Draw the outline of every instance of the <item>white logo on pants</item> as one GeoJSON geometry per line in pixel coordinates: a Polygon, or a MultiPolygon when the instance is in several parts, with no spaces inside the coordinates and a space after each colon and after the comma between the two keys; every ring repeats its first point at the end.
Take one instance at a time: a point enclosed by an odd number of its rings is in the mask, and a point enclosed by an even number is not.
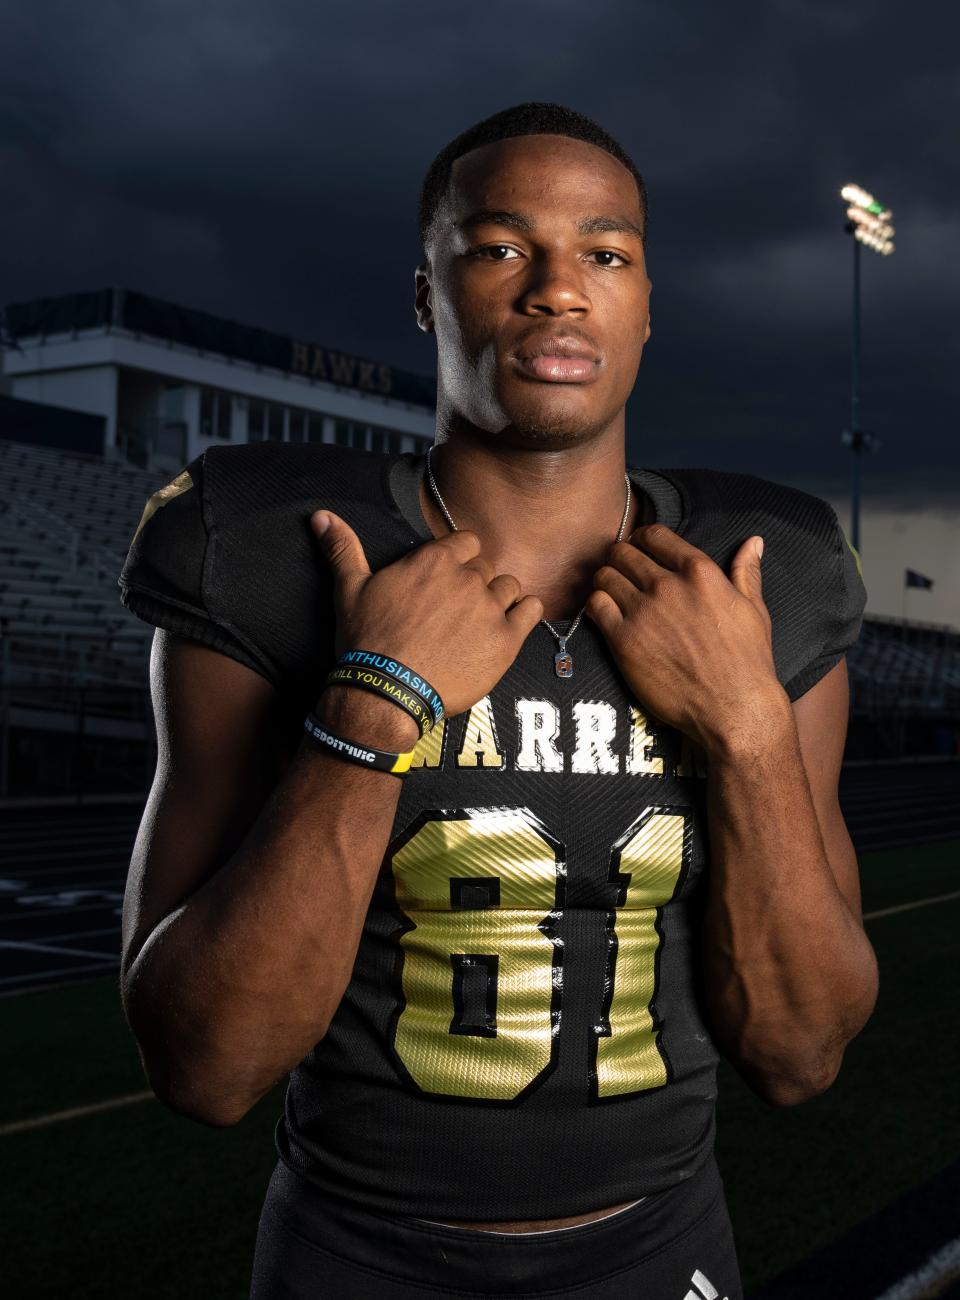
{"type": "MultiPolygon", "coordinates": [[[[717,1290],[701,1271],[697,1268],[691,1278],[692,1286],[682,1300],[718,1300],[719,1294],[717,1290]]],[[[721,1300],[727,1300],[726,1296],[721,1300]]]]}

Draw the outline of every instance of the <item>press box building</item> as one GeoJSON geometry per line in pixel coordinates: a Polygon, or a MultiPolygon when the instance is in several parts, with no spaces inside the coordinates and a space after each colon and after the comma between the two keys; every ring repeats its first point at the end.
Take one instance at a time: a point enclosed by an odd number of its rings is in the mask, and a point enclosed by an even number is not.
{"type": "Polygon", "coordinates": [[[103,422],[77,422],[74,450],[92,452],[157,470],[177,470],[208,446],[267,439],[337,443],[375,451],[405,451],[423,448],[434,439],[435,380],[284,334],[243,325],[130,290],[109,289],[7,305],[4,315],[3,387],[10,398],[100,416],[103,422]]]}

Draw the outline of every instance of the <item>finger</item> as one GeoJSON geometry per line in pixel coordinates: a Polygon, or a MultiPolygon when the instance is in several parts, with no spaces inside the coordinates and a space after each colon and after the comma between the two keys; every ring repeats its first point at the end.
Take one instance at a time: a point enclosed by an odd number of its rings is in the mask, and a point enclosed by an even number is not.
{"type": "Polygon", "coordinates": [[[647,590],[655,577],[665,575],[665,567],[655,559],[647,555],[632,542],[613,543],[608,551],[606,567],[619,571],[632,585],[641,590],[647,590]]]}
{"type": "Polygon", "coordinates": [[[687,562],[695,557],[709,559],[702,550],[694,546],[665,525],[661,524],[652,524],[639,527],[631,534],[630,541],[635,547],[640,548],[664,567],[678,570],[687,562]]]}
{"type": "Polygon", "coordinates": [[[334,575],[335,580],[342,584],[350,585],[370,576],[371,572],[360,541],[353,529],[341,518],[332,512],[320,510],[310,515],[310,523],[334,575]]]}
{"type": "Polygon", "coordinates": [[[762,583],[761,568],[762,538],[755,535],[746,540],[739,548],[731,561],[730,580],[735,589],[754,603],[762,602],[762,583]]]}
{"type": "Polygon", "coordinates": [[[623,615],[618,605],[611,595],[605,591],[596,589],[588,598],[584,608],[587,615],[598,627],[604,637],[608,639],[615,635],[623,625],[623,615]]]}
{"type": "Polygon", "coordinates": [[[637,586],[618,569],[610,565],[604,565],[594,573],[594,589],[604,592],[615,602],[621,614],[625,615],[636,609],[641,593],[637,586]]]}
{"type": "Polygon", "coordinates": [[[543,604],[539,597],[528,595],[523,597],[515,604],[506,610],[505,617],[509,627],[516,635],[518,642],[522,642],[533,628],[538,624],[543,615],[543,604]]]}
{"type": "Polygon", "coordinates": [[[496,577],[496,567],[492,562],[481,555],[478,555],[467,561],[463,567],[467,569],[472,569],[479,573],[485,584],[489,585],[492,580],[496,577]]]}
{"type": "Polygon", "coordinates": [[[488,582],[488,588],[505,611],[517,601],[521,594],[522,589],[519,580],[509,574],[500,574],[488,582]]]}
{"type": "Polygon", "coordinates": [[[480,538],[475,532],[468,530],[457,530],[425,544],[429,546],[449,550],[460,563],[465,563],[480,554],[481,545],[480,538]]]}

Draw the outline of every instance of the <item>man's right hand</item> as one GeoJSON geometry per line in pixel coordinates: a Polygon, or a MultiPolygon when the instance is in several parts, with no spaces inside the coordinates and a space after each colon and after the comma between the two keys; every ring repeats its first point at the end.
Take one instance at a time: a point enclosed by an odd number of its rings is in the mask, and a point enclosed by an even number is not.
{"type": "Polygon", "coordinates": [[[343,519],[329,511],[319,510],[309,520],[333,573],[337,654],[353,648],[388,655],[412,668],[436,689],[449,716],[464,712],[489,692],[513,662],[525,638],[543,615],[543,604],[535,595],[522,596],[519,580],[508,574],[496,575],[492,564],[481,556],[478,534],[462,530],[423,544],[407,555],[372,574],[358,536],[343,519]]]}

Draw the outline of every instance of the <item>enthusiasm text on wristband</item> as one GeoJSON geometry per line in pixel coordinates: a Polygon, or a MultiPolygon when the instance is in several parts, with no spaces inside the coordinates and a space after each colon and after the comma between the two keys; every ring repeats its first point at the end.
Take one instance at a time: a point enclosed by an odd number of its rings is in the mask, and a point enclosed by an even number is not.
{"type": "Polygon", "coordinates": [[[338,663],[355,665],[375,669],[393,678],[398,682],[412,690],[426,702],[433,716],[434,725],[444,716],[444,708],[441,698],[434,688],[411,668],[388,656],[361,650],[352,650],[342,653],[338,663]]]}
{"type": "Polygon", "coordinates": [[[382,696],[405,710],[417,723],[421,737],[432,728],[434,724],[433,714],[423,700],[394,679],[374,670],[352,665],[341,664],[331,670],[326,679],[326,686],[342,685],[358,687],[382,696]]]}
{"type": "Polygon", "coordinates": [[[401,778],[408,776],[414,750],[403,753],[387,752],[354,742],[330,732],[311,711],[304,720],[304,730],[331,755],[370,768],[387,772],[401,778]]]}

